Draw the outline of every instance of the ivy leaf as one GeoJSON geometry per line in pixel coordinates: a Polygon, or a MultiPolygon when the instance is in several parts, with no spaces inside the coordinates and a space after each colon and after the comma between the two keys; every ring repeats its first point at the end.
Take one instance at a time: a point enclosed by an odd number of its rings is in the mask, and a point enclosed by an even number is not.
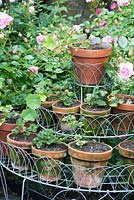
{"type": "Polygon", "coordinates": [[[118,41],[119,45],[121,48],[125,48],[128,44],[128,41],[126,37],[122,36],[121,36],[118,41]]]}
{"type": "Polygon", "coordinates": [[[36,111],[30,108],[28,109],[26,109],[22,111],[22,116],[25,121],[35,121],[35,120],[37,116],[37,115],[36,111]]]}
{"type": "Polygon", "coordinates": [[[29,94],[26,98],[26,102],[28,107],[34,110],[39,108],[41,105],[41,100],[39,96],[40,95],[34,94],[29,94]]]}

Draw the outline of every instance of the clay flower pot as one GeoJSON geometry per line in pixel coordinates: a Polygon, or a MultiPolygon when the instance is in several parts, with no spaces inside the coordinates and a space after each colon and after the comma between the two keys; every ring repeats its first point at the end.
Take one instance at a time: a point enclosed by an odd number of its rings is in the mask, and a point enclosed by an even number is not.
{"type": "Polygon", "coordinates": [[[31,135],[26,137],[26,140],[22,139],[21,134],[19,134],[18,139],[14,138],[15,135],[12,133],[11,133],[7,135],[7,143],[12,145],[13,146],[9,146],[9,156],[11,160],[12,167],[16,169],[23,170],[29,170],[27,169],[31,168],[31,162],[30,158],[29,153],[31,153],[31,149],[32,143],[33,138],[36,137],[36,133],[31,134],[31,135]],[[19,138],[20,136],[20,140],[19,138]]]}
{"type": "Polygon", "coordinates": [[[32,151],[33,155],[37,157],[38,158],[35,164],[35,170],[39,173],[39,177],[41,180],[50,182],[59,180],[61,178],[62,174],[62,169],[60,165],[60,162],[57,162],[63,160],[63,158],[67,156],[67,148],[65,144],[64,145],[64,149],[62,146],[62,149],[57,151],[56,150],[52,150],[38,149],[36,147],[32,146],[32,151]]]}
{"type": "Polygon", "coordinates": [[[71,46],[70,49],[72,55],[72,59],[74,66],[76,74],[80,83],[83,84],[87,84],[94,85],[99,84],[103,77],[105,72],[105,63],[109,60],[109,56],[110,56],[112,52],[112,48],[110,47],[103,49],[94,50],[90,49],[86,49],[78,47],[75,47],[71,46]]]}
{"type": "MultiPolygon", "coordinates": [[[[134,130],[134,104],[130,104],[122,103],[123,104],[118,104],[118,106],[116,107],[112,107],[111,112],[113,114],[114,114],[111,120],[111,123],[114,129],[115,130],[119,132],[130,133],[128,132],[133,132],[134,130]]],[[[121,97],[123,97],[134,101],[134,96],[122,94],[117,94],[116,96],[120,98],[121,97]]]]}
{"type": "Polygon", "coordinates": [[[84,121],[85,127],[84,127],[86,131],[90,131],[90,133],[93,133],[95,135],[103,135],[107,132],[105,132],[105,128],[108,122],[108,116],[111,112],[111,108],[109,107],[105,107],[101,109],[95,110],[94,108],[92,109],[88,109],[88,107],[86,107],[87,103],[82,103],[84,104],[80,105],[80,112],[84,117],[84,121]]]}
{"type": "Polygon", "coordinates": [[[60,108],[59,103],[63,102],[59,100],[55,102],[52,104],[52,109],[54,112],[57,118],[58,123],[59,127],[62,131],[69,131],[74,130],[70,128],[67,124],[68,123],[63,123],[62,120],[66,115],[70,114],[74,114],[74,115],[78,113],[79,113],[80,109],[81,102],[77,100],[76,99],[75,104],[74,106],[66,107],[65,106],[61,107],[60,108]]]}
{"type": "Polygon", "coordinates": [[[102,152],[90,152],[79,150],[78,148],[76,149],[74,145],[77,142],[72,142],[68,144],[68,152],[71,157],[71,161],[73,166],[74,180],[77,185],[86,188],[97,188],[101,183],[105,172],[104,167],[105,166],[107,165],[107,161],[111,158],[112,154],[112,147],[106,144],[102,143],[107,150],[106,150],[102,152]]]}
{"type": "MultiPolygon", "coordinates": [[[[12,132],[12,131],[16,126],[16,124],[15,123],[11,124],[13,123],[3,123],[0,127],[0,140],[4,142],[7,142],[7,135],[12,132]]],[[[1,150],[3,155],[8,156],[8,149],[6,148],[7,146],[3,144],[1,144],[1,150]]]]}
{"type": "Polygon", "coordinates": [[[121,156],[122,154],[123,158],[124,164],[128,164],[130,165],[125,168],[126,169],[126,173],[128,178],[128,180],[130,184],[134,184],[134,140],[127,140],[125,141],[124,141],[118,144],[119,152],[121,156]]]}

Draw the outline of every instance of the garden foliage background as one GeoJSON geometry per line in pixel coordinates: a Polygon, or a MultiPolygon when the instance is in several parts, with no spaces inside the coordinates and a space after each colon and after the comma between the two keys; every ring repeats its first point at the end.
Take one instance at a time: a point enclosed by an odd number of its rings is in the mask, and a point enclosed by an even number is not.
{"type": "Polygon", "coordinates": [[[39,0],[33,1],[34,0],[24,1],[11,0],[9,1],[0,1],[0,59],[0,102],[2,106],[11,105],[22,110],[26,107],[26,98],[28,94],[37,94],[41,101],[45,101],[48,96],[56,90],[63,90],[68,89],[73,91],[74,74],[69,47],[74,41],[83,39],[83,34],[90,37],[99,37],[103,41],[111,44],[113,48],[113,52],[106,69],[108,77],[111,79],[112,86],[109,93],[126,93],[133,94],[133,82],[134,42],[134,21],[133,8],[134,4],[133,0],[125,0],[109,1],[107,5],[104,1],[99,1],[99,4],[92,0],[86,0],[87,5],[94,8],[94,12],[89,12],[89,18],[85,20],[80,24],[77,24],[80,14],[72,16],[68,15],[68,11],[65,5],[66,0],[57,0],[48,5],[39,0]]]}

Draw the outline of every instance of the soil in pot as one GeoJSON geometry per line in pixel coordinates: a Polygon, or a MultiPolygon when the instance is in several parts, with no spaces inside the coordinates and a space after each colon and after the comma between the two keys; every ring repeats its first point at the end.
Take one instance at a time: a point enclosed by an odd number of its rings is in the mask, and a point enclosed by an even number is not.
{"type": "Polygon", "coordinates": [[[96,188],[100,186],[105,172],[104,166],[108,165],[107,164],[107,160],[111,158],[112,154],[112,149],[109,145],[102,143],[97,143],[91,142],[86,144],[79,148],[75,143],[76,142],[71,142],[68,147],[69,149],[69,153],[71,157],[71,159],[74,175],[74,182],[79,186],[86,188],[96,188]]]}

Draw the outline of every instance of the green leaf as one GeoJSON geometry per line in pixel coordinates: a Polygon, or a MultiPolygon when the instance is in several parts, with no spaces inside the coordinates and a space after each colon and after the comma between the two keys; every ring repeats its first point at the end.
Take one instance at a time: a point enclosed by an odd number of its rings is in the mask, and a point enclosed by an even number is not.
{"type": "Polygon", "coordinates": [[[45,47],[50,50],[54,50],[57,46],[57,44],[55,40],[54,40],[50,35],[45,42],[45,47]]]}
{"type": "Polygon", "coordinates": [[[11,64],[16,66],[20,65],[18,62],[14,61],[12,61],[11,64]]]}
{"type": "Polygon", "coordinates": [[[130,43],[130,45],[134,45],[134,38],[131,38],[130,43]]]}
{"type": "Polygon", "coordinates": [[[35,121],[35,120],[37,116],[37,114],[35,110],[28,108],[30,109],[26,109],[22,111],[22,116],[25,121],[35,121]]]}
{"type": "Polygon", "coordinates": [[[26,102],[28,107],[35,110],[36,109],[38,109],[41,105],[41,100],[39,96],[40,95],[34,94],[29,94],[26,98],[26,102]]]}
{"type": "Polygon", "coordinates": [[[23,58],[26,60],[33,60],[35,58],[31,55],[28,55],[23,58]]]}
{"type": "Polygon", "coordinates": [[[39,94],[40,98],[42,102],[46,101],[47,96],[43,94],[39,94]]]}
{"type": "Polygon", "coordinates": [[[128,41],[126,37],[122,36],[121,36],[118,41],[119,42],[119,46],[123,48],[124,48],[128,45],[128,41]]]}

